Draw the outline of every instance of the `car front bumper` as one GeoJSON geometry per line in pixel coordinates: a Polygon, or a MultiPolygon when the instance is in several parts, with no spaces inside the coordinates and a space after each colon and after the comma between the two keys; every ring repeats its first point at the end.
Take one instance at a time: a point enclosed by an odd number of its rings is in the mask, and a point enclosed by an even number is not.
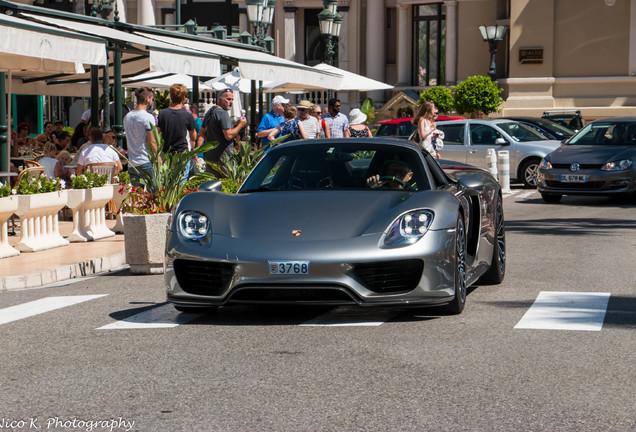
{"type": "Polygon", "coordinates": [[[567,169],[539,169],[537,180],[537,185],[539,193],[548,193],[572,195],[578,194],[583,195],[607,195],[628,193],[636,191],[636,171],[633,169],[625,171],[616,171],[616,172],[596,170],[581,170],[574,173],[567,169]],[[563,176],[574,174],[584,176],[586,181],[578,182],[567,182],[561,181],[563,176]]]}
{"type": "Polygon", "coordinates": [[[415,244],[406,247],[386,249],[378,247],[379,235],[364,236],[344,242],[308,242],[299,247],[288,244],[261,244],[257,242],[218,236],[213,238],[214,247],[203,247],[182,242],[177,234],[169,233],[165,267],[165,283],[168,300],[178,306],[218,306],[228,304],[309,304],[379,306],[441,305],[450,302],[455,296],[454,278],[455,272],[454,230],[430,231],[415,244]],[[273,276],[269,274],[268,261],[282,261],[287,260],[309,261],[309,275],[273,276]]]}

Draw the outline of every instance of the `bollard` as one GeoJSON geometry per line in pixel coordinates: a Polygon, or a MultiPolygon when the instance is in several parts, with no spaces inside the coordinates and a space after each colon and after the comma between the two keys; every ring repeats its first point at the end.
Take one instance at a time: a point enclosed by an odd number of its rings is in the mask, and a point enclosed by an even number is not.
{"type": "Polygon", "coordinates": [[[498,152],[498,159],[499,181],[502,188],[502,192],[510,192],[510,179],[509,156],[509,151],[503,150],[498,152]]]}
{"type": "Polygon", "coordinates": [[[487,150],[487,160],[488,170],[491,175],[496,179],[498,178],[497,159],[496,151],[492,148],[487,150]]]}

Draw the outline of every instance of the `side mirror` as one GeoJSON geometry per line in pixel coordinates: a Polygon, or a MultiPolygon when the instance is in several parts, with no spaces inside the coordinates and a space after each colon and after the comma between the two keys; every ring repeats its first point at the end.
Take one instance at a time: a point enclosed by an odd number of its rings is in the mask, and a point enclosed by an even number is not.
{"type": "Polygon", "coordinates": [[[497,145],[501,145],[506,146],[511,144],[506,140],[503,138],[498,138],[495,140],[495,144],[497,145]]]}
{"type": "Polygon", "coordinates": [[[203,183],[198,187],[199,191],[216,192],[222,192],[222,185],[221,181],[217,180],[211,180],[213,181],[208,181],[203,183]]]}

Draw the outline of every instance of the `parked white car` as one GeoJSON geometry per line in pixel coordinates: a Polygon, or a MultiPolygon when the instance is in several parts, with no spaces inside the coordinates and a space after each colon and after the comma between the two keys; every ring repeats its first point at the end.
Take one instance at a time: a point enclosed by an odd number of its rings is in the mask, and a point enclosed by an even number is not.
{"type": "Polygon", "coordinates": [[[487,154],[490,147],[496,151],[505,150],[509,151],[511,181],[523,182],[525,186],[535,188],[537,184],[536,180],[538,167],[543,157],[561,146],[561,142],[556,140],[550,140],[534,129],[524,124],[514,121],[503,119],[480,120],[475,119],[436,122],[436,127],[445,133],[444,146],[440,152],[443,159],[465,163],[484,169],[488,169],[487,154]]]}

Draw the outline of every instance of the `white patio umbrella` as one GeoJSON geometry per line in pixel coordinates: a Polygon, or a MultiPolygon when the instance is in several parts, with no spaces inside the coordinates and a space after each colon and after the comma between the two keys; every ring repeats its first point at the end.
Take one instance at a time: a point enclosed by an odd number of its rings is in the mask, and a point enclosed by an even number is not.
{"type": "MultiPolygon", "coordinates": [[[[162,88],[169,88],[171,85],[179,83],[185,85],[190,91],[192,88],[192,77],[184,74],[168,74],[160,72],[149,72],[124,80],[122,84],[125,87],[139,87],[162,88]]],[[[213,89],[199,80],[199,89],[202,90],[214,90],[213,89]]]]}
{"type": "MultiPolygon", "coordinates": [[[[322,63],[313,67],[320,70],[337,74],[344,76],[339,87],[330,90],[349,91],[370,91],[392,89],[393,86],[382,82],[329,65],[322,63]]],[[[308,91],[315,90],[316,87],[299,84],[289,83],[270,83],[263,86],[265,92],[289,92],[308,91]]]]}
{"type": "Polygon", "coordinates": [[[235,68],[235,69],[218,77],[212,79],[205,82],[205,84],[218,91],[230,88],[229,89],[243,93],[251,93],[251,79],[241,78],[239,68],[235,68]]]}

